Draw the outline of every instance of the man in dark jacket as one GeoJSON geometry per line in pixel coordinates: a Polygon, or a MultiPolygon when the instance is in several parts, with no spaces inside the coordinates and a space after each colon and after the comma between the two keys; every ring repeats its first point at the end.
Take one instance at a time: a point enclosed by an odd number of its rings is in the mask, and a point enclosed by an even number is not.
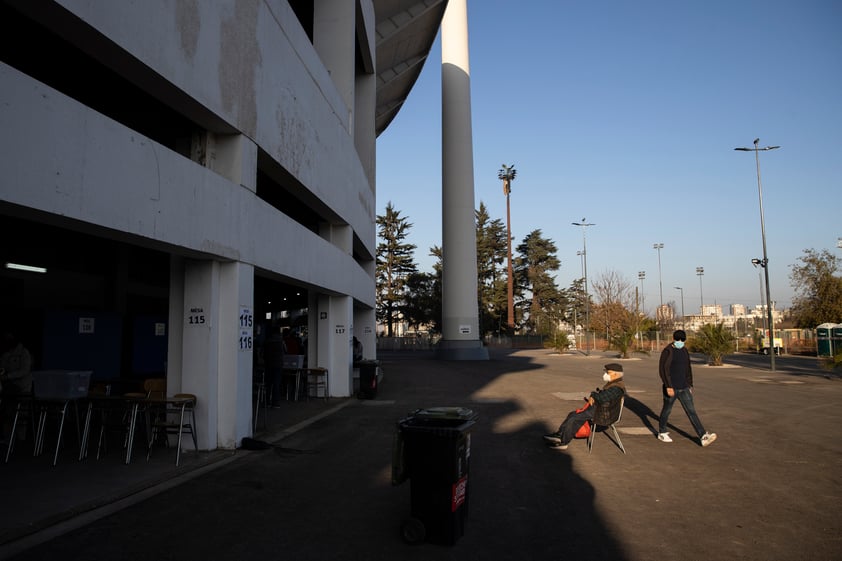
{"type": "Polygon", "coordinates": [[[623,377],[623,366],[617,363],[611,363],[604,366],[603,380],[607,383],[601,388],[591,392],[587,399],[588,407],[570,412],[560,426],[556,432],[548,434],[543,437],[548,446],[560,450],[565,450],[573,439],[580,428],[587,422],[593,419],[593,407],[594,403],[606,404],[622,397],[626,392],[623,377]]]}
{"type": "Polygon", "coordinates": [[[663,398],[663,406],[660,414],[658,439],[663,442],[673,442],[666,430],[668,419],[676,399],[679,400],[700,440],[701,445],[705,447],[712,443],[718,436],[714,433],[706,432],[695,410],[693,395],[693,377],[689,351],[685,348],[686,334],[684,330],[676,330],[673,335],[674,341],[665,347],[662,352],[659,363],[659,374],[662,382],[663,398]]]}

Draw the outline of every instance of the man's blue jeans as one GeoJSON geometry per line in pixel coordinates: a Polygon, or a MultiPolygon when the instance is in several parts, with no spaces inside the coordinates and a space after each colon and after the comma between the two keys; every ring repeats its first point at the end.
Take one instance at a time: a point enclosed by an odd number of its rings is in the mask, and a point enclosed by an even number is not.
{"type": "Polygon", "coordinates": [[[676,399],[679,400],[697,434],[700,438],[705,434],[705,430],[696,412],[692,393],[689,387],[682,389],[675,389],[672,397],[668,396],[664,390],[663,406],[660,414],[659,427],[659,433],[667,432],[667,425],[668,419],[676,399]]]}

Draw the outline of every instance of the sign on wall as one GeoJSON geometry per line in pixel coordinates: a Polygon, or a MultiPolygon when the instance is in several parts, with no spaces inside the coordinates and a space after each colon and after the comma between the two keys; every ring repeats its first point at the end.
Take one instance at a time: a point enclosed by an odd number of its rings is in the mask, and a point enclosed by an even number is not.
{"type": "Polygon", "coordinates": [[[188,308],[185,320],[185,326],[190,327],[209,327],[210,323],[209,318],[206,314],[203,307],[195,306],[188,308]]]}
{"type": "Polygon", "coordinates": [[[95,318],[89,317],[79,317],[79,334],[94,334],[95,330],[95,318]]]}
{"type": "Polygon", "coordinates": [[[239,342],[239,351],[244,352],[250,352],[253,348],[253,339],[254,317],[250,308],[241,304],[239,316],[239,327],[240,331],[239,342]]]}

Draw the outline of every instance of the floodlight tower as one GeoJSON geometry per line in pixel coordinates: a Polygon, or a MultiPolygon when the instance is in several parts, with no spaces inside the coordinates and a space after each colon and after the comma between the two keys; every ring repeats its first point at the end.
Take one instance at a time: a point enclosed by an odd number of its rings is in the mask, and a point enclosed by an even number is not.
{"type": "Polygon", "coordinates": [[[507,310],[507,324],[509,328],[514,329],[513,284],[512,243],[510,208],[510,201],[511,183],[515,178],[517,172],[513,165],[509,166],[503,164],[498,173],[498,178],[503,181],[503,191],[506,198],[507,232],[507,310]]]}

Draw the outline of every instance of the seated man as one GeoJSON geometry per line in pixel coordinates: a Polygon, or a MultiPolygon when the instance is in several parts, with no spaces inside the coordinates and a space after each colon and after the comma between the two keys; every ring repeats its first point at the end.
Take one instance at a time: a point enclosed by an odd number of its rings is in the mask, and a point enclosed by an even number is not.
{"type": "Polygon", "coordinates": [[[555,433],[548,434],[543,437],[546,443],[554,449],[565,450],[583,424],[593,419],[593,407],[594,403],[606,404],[625,395],[626,390],[623,379],[623,366],[616,363],[605,364],[603,378],[606,383],[602,389],[597,389],[587,397],[588,404],[584,408],[570,412],[555,433]]]}

